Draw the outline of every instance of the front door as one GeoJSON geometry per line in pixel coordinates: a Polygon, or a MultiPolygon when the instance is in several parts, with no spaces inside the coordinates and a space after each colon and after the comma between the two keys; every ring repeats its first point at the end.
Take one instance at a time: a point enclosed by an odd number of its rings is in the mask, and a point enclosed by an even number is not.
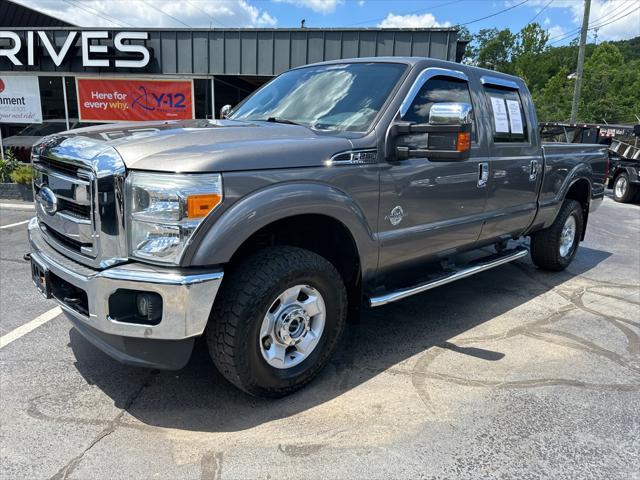
{"type": "MultiPolygon", "coordinates": [[[[380,248],[380,270],[385,271],[387,266],[401,267],[452,253],[476,242],[481,230],[484,214],[486,190],[482,177],[482,169],[488,166],[487,152],[483,151],[476,139],[476,129],[474,124],[470,159],[462,161],[432,161],[428,157],[389,161],[381,175],[379,228],[380,248]]],[[[424,70],[422,77],[426,80],[413,99],[407,99],[408,107],[398,113],[401,120],[419,123],[428,123],[430,107],[437,102],[465,102],[473,105],[466,76],[461,72],[434,68],[424,70]]],[[[426,140],[422,134],[397,138],[405,145],[415,148],[425,148],[426,140]]]]}

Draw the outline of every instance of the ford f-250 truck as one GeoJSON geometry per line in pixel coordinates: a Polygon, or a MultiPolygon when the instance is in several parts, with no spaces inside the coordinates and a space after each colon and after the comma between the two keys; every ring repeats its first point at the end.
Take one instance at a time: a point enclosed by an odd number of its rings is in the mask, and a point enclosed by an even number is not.
{"type": "Polygon", "coordinates": [[[122,362],[145,367],[179,369],[190,357],[195,337],[205,335],[214,364],[229,381],[250,394],[273,397],[288,394],[310,381],[333,355],[349,314],[356,315],[363,303],[375,308],[528,255],[526,242],[508,242],[529,235],[531,260],[540,268],[558,271],[569,266],[586,231],[589,214],[603,198],[607,164],[606,146],[573,144],[541,144],[532,98],[521,78],[433,59],[396,57],[333,61],[302,67],[281,74],[218,120],[113,125],[75,130],[47,137],[32,149],[37,216],[29,224],[33,281],[45,296],[54,298],[76,327],[91,343],[122,362]]]}

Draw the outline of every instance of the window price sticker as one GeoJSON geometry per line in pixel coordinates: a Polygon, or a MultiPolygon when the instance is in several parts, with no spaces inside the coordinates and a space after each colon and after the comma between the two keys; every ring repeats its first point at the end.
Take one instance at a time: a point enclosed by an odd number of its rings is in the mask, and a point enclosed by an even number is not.
{"type": "Polygon", "coordinates": [[[496,97],[490,97],[491,99],[494,120],[495,128],[496,133],[509,133],[509,121],[506,107],[504,99],[496,97]]]}
{"type": "Polygon", "coordinates": [[[523,134],[523,124],[522,117],[520,109],[519,102],[515,100],[506,100],[509,114],[511,133],[516,134],[523,134]]]}

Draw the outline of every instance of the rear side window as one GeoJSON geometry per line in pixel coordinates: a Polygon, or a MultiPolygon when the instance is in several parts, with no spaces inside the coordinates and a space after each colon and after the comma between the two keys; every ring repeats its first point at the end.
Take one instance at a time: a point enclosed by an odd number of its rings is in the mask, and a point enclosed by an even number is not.
{"type": "MultiPolygon", "coordinates": [[[[467,103],[472,105],[468,82],[451,77],[440,76],[432,78],[425,82],[402,119],[406,121],[418,123],[428,123],[430,110],[435,103],[448,102],[467,103]]],[[[475,122],[472,126],[472,141],[476,141],[475,132],[475,122]]]]}
{"type": "Polygon", "coordinates": [[[526,118],[518,90],[503,89],[491,87],[484,87],[489,100],[492,113],[492,117],[494,140],[496,143],[505,142],[528,142],[528,135],[526,118]]]}

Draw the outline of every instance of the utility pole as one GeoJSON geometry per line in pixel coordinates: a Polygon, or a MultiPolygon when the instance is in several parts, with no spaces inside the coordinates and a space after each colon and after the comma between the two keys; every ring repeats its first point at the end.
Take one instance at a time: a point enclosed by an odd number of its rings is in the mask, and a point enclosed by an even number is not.
{"type": "Polygon", "coordinates": [[[578,54],[576,76],[573,99],[572,103],[571,120],[572,124],[576,122],[580,100],[585,50],[585,46],[587,35],[589,20],[591,0],[584,0],[584,11],[582,25],[580,35],[580,40],[578,54]]]}

